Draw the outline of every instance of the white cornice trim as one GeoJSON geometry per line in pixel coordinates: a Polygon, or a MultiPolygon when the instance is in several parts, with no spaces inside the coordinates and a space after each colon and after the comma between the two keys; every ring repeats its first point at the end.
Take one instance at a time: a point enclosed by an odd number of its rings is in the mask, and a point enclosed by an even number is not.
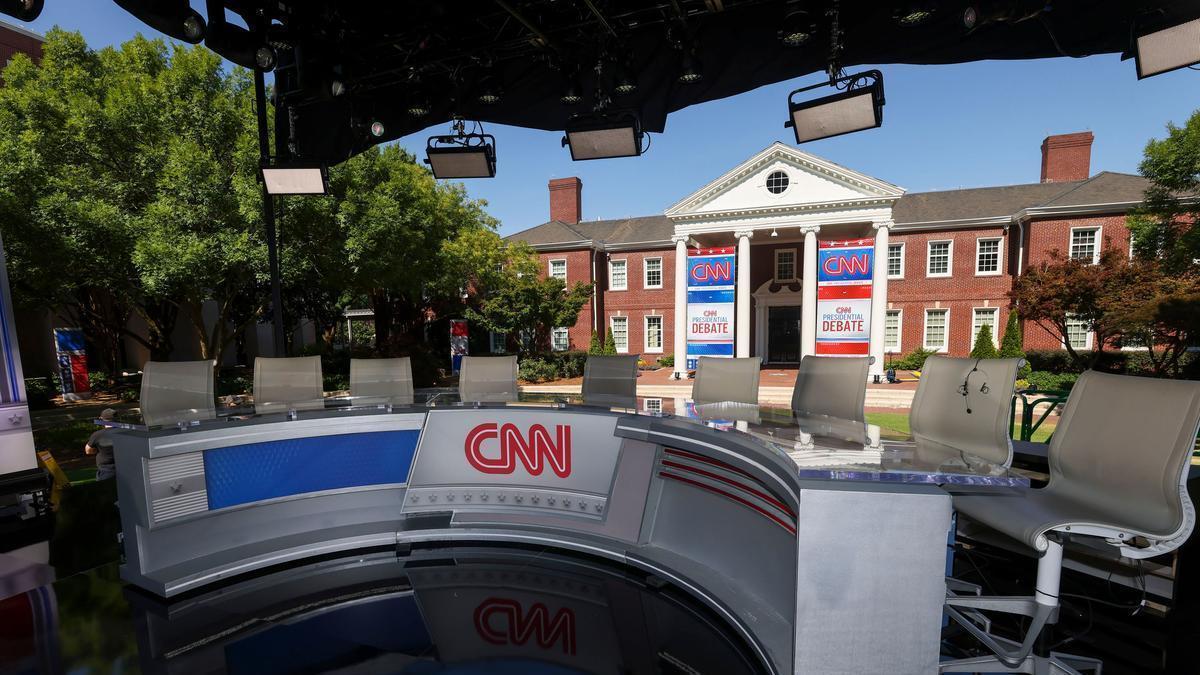
{"type": "Polygon", "coordinates": [[[653,240],[630,242],[602,243],[602,249],[605,251],[616,251],[640,249],[673,248],[675,244],[672,239],[662,239],[660,240],[653,240]]]}
{"type": "Polygon", "coordinates": [[[734,218],[765,217],[862,208],[890,208],[899,197],[880,197],[827,202],[754,207],[750,208],[691,213],[669,214],[670,219],[677,224],[713,220],[713,221],[734,218]]]}
{"type": "Polygon", "coordinates": [[[1015,220],[1027,220],[1034,217],[1071,215],[1088,215],[1101,213],[1125,212],[1142,203],[1142,200],[1085,205],[1038,206],[1025,208],[1019,211],[1013,216],[1015,220]]]}
{"type": "Polygon", "coordinates": [[[674,204],[665,211],[666,216],[689,215],[688,210],[693,209],[706,202],[767,164],[778,159],[784,159],[815,173],[878,195],[879,197],[897,199],[907,191],[903,188],[872,177],[796,149],[779,142],[776,142],[693,193],[674,204]]]}
{"type": "Polygon", "coordinates": [[[892,229],[895,232],[952,229],[966,229],[980,227],[1008,227],[1013,221],[1013,216],[994,216],[978,218],[959,219],[936,221],[925,221],[909,223],[896,223],[892,229]]]}
{"type": "Polygon", "coordinates": [[[566,242],[558,242],[535,244],[527,244],[534,250],[540,252],[551,252],[585,248],[589,248],[599,250],[603,250],[603,245],[595,240],[586,239],[566,242]]]}

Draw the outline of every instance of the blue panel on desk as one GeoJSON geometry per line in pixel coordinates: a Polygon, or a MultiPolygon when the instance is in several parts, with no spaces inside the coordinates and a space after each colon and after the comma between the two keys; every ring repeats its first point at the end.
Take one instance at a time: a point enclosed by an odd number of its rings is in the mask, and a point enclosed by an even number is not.
{"type": "Polygon", "coordinates": [[[346,434],[274,441],[213,449],[204,451],[205,476],[209,510],[274,498],[327,490],[382,484],[406,483],[419,435],[419,430],[404,430],[346,434]]]}

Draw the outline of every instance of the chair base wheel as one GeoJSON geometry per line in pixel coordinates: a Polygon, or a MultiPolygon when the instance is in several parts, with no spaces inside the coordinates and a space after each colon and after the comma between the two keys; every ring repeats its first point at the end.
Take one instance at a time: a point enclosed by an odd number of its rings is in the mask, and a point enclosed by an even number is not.
{"type": "Polygon", "coordinates": [[[1029,655],[1017,666],[1007,666],[994,655],[976,657],[943,662],[939,664],[939,673],[1024,673],[1030,675],[1080,675],[1084,672],[1102,675],[1102,662],[1095,658],[1053,652],[1047,657],[1029,655]]]}

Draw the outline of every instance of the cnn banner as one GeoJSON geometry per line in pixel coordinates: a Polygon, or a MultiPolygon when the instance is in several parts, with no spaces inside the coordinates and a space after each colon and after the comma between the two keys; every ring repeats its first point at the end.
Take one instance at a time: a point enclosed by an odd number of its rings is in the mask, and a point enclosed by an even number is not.
{"type": "Polygon", "coordinates": [[[871,295],[873,278],[874,248],[872,239],[820,241],[818,255],[818,299],[815,344],[816,354],[824,356],[868,356],[870,346],[871,295]]]}
{"type": "Polygon", "coordinates": [[[704,356],[733,357],[735,340],[734,326],[735,314],[735,247],[696,249],[689,251],[687,269],[687,337],[686,370],[695,370],[698,358],[704,356]]]}

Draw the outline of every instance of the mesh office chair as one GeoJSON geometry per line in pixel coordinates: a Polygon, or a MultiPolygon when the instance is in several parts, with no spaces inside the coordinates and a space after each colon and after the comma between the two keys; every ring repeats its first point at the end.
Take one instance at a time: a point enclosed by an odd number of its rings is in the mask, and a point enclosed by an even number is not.
{"type": "Polygon", "coordinates": [[[992,464],[1008,467],[1012,459],[1010,412],[1017,373],[1022,363],[1021,359],[980,359],[931,356],[926,359],[910,413],[910,425],[919,456],[936,456],[941,455],[980,459],[992,464]]]}
{"type": "Polygon", "coordinates": [[[363,399],[355,403],[365,403],[375,400],[396,404],[411,404],[414,400],[414,390],[410,357],[397,358],[351,359],[350,370],[350,395],[356,399],[363,399]]]}
{"type": "Polygon", "coordinates": [[[460,400],[464,402],[493,402],[516,401],[518,394],[517,382],[518,372],[517,356],[480,357],[476,356],[463,356],[461,363],[459,377],[459,390],[460,400]]]}
{"type": "Polygon", "coordinates": [[[148,361],[143,368],[140,397],[140,406],[143,419],[146,425],[167,425],[182,421],[210,419],[215,418],[214,374],[215,360],[167,362],[148,361]]]}
{"type": "Polygon", "coordinates": [[[995,655],[941,664],[943,672],[1045,672],[1051,667],[1070,674],[1077,668],[1096,668],[1098,661],[1053,653],[1048,657],[1030,656],[1032,645],[1045,625],[1056,620],[1064,543],[1072,536],[1099,537],[1129,559],[1143,559],[1167,553],[1181,546],[1191,533],[1196,515],[1185,485],[1200,422],[1200,383],[1113,375],[1089,371],[1080,376],[1069,397],[1048,450],[1050,478],[1046,487],[1018,496],[955,496],[953,505],[961,513],[1027,545],[1039,554],[1035,596],[1025,598],[947,597],[947,613],[993,651],[995,655]],[[1021,644],[995,637],[963,615],[987,609],[1031,617],[1030,628],[1021,644]]]}
{"type": "Polygon", "coordinates": [[[255,358],[253,395],[256,412],[276,412],[286,410],[316,410],[324,408],[322,367],[319,355],[309,357],[271,358],[259,357],[255,358]]]}
{"type": "Polygon", "coordinates": [[[637,363],[638,358],[635,354],[627,356],[588,356],[585,366],[582,394],[585,403],[599,405],[630,407],[636,407],[637,363]]]}
{"type": "Polygon", "coordinates": [[[692,399],[697,402],[712,402],[727,401],[758,404],[759,373],[761,362],[761,357],[735,358],[699,357],[692,392],[692,399]]]}
{"type": "Polygon", "coordinates": [[[805,355],[801,361],[792,398],[792,410],[807,415],[824,415],[854,421],[864,422],[864,407],[866,386],[871,357],[828,357],[805,355]]]}

